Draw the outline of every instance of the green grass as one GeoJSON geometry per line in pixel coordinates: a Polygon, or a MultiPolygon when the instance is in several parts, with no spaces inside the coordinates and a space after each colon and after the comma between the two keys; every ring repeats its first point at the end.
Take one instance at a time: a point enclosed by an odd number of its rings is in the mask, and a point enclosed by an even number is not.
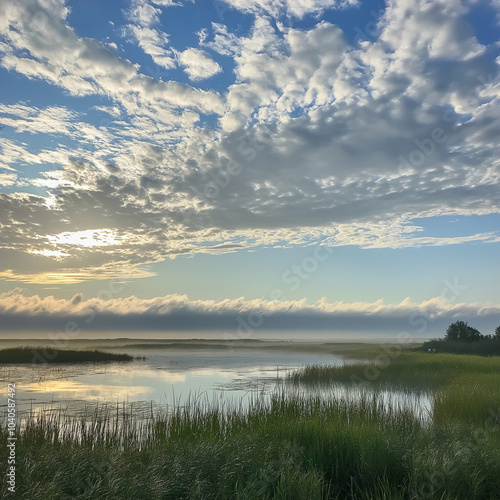
{"type": "Polygon", "coordinates": [[[487,425],[498,425],[500,416],[500,357],[485,357],[477,356],[404,351],[381,355],[381,350],[372,362],[357,364],[348,364],[336,367],[310,365],[292,374],[290,378],[295,383],[324,385],[340,383],[372,388],[397,388],[416,391],[421,390],[434,392],[433,418],[436,423],[459,422],[466,424],[487,425]]]}
{"type": "Polygon", "coordinates": [[[487,429],[500,426],[500,373],[477,373],[473,375],[465,373],[460,375],[448,386],[444,388],[436,394],[434,405],[434,421],[444,424],[457,421],[483,426],[487,429]]]}
{"type": "MultiPolygon", "coordinates": [[[[477,433],[477,427],[458,424],[424,426],[410,412],[384,408],[375,397],[365,397],[359,401],[329,400],[301,395],[290,396],[284,393],[276,393],[270,401],[257,400],[245,411],[231,411],[222,407],[198,404],[176,409],[171,414],[155,413],[147,421],[139,421],[129,414],[104,410],[76,422],[63,414],[31,418],[23,429],[17,429],[17,499],[57,499],[61,498],[102,499],[312,499],[412,499],[416,498],[463,499],[495,499],[500,491],[500,441],[494,435],[477,433]]],[[[0,494],[6,494],[6,481],[1,481],[0,494]]],[[[6,439],[6,429],[2,425],[0,433],[6,439]]]]}
{"type": "Polygon", "coordinates": [[[306,383],[331,383],[335,382],[350,383],[358,383],[373,385],[384,385],[400,386],[415,389],[420,387],[427,388],[437,388],[451,383],[459,376],[468,374],[472,376],[479,374],[500,374],[500,357],[487,357],[419,352],[391,350],[377,350],[370,352],[371,361],[364,363],[352,363],[341,366],[331,366],[311,365],[291,375],[292,381],[306,383]]]}
{"type": "MultiPolygon", "coordinates": [[[[347,382],[357,387],[367,368],[379,370],[378,376],[369,383],[373,392],[357,391],[358,397],[347,398],[315,396],[304,387],[298,390],[286,385],[270,398],[255,397],[248,407],[231,408],[223,403],[196,400],[169,412],[156,410],[145,420],[125,411],[100,409],[84,418],[75,419],[63,412],[33,415],[22,428],[17,428],[16,498],[25,499],[165,499],[341,499],[356,500],[393,499],[488,500],[500,498],[500,367],[498,358],[394,351],[386,364],[380,350],[371,364],[354,364],[341,367],[310,367],[297,372],[289,381],[327,384],[347,382]],[[410,389],[416,387],[435,391],[435,405],[428,421],[420,419],[410,410],[384,405],[378,391],[388,386],[410,389]]],[[[6,440],[7,429],[4,423],[0,428],[0,439],[6,440]]],[[[0,448],[0,463],[5,463],[7,448],[0,448]]],[[[6,495],[7,482],[0,482],[0,496],[6,495]]]]}
{"type": "Polygon", "coordinates": [[[442,353],[465,354],[485,356],[500,356],[500,340],[494,339],[489,339],[471,342],[445,340],[438,339],[426,342],[420,347],[417,349],[427,351],[427,349],[436,349],[436,352],[442,353]]]}
{"type": "Polygon", "coordinates": [[[94,362],[121,361],[130,361],[135,358],[127,354],[119,354],[95,350],[67,350],[48,348],[32,347],[26,346],[12,348],[0,349],[0,364],[27,363],[71,363],[94,362]]]}

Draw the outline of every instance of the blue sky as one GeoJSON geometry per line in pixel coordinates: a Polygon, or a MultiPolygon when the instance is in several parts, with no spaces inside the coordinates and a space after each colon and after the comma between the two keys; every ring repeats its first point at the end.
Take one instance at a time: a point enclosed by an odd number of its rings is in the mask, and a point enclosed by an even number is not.
{"type": "Polygon", "coordinates": [[[24,316],[79,316],[90,306],[106,314],[171,314],[179,311],[217,315],[248,311],[270,310],[333,316],[347,314],[365,321],[369,315],[404,318],[416,311],[431,310],[445,319],[464,318],[488,328],[500,321],[499,251],[500,203],[500,98],[500,5],[497,0],[410,0],[363,2],[352,0],[156,0],[107,1],[7,0],[0,7],[0,215],[0,314],[24,316]],[[459,294],[449,293],[449,283],[460,283],[459,294]]]}

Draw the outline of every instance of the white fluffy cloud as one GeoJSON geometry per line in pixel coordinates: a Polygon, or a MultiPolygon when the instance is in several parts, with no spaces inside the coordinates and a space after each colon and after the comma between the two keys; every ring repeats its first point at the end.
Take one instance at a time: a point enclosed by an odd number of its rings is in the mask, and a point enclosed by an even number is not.
{"type": "Polygon", "coordinates": [[[132,4],[129,10],[128,16],[131,22],[128,29],[145,53],[151,56],[156,65],[169,69],[174,68],[176,64],[172,51],[168,46],[169,39],[167,34],[159,30],[161,9],[157,8],[154,4],[160,5],[164,7],[169,7],[176,4],[172,2],[151,2],[148,0],[133,0],[132,4]]]}
{"type": "Polygon", "coordinates": [[[169,314],[174,312],[189,311],[201,313],[220,314],[226,313],[241,314],[257,311],[264,315],[279,313],[301,313],[340,314],[351,313],[373,315],[398,315],[404,317],[416,311],[426,311],[430,314],[437,315],[447,314],[454,311],[464,313],[464,307],[469,308],[477,315],[495,313],[500,314],[500,305],[478,306],[462,304],[451,304],[439,296],[420,303],[413,302],[408,298],[398,304],[385,304],[382,299],[374,302],[360,302],[346,303],[342,301],[328,302],[323,298],[313,303],[309,303],[305,300],[271,301],[263,299],[245,300],[243,297],[218,301],[210,300],[191,300],[185,295],[174,294],[150,299],[141,299],[133,297],[109,299],[91,298],[85,301],[80,293],[70,299],[56,299],[52,296],[42,298],[37,295],[25,296],[20,288],[0,294],[0,313],[11,313],[27,315],[39,314],[46,315],[84,315],[90,310],[100,313],[107,313],[120,315],[135,314],[169,314]]]}
{"type": "Polygon", "coordinates": [[[176,52],[161,29],[161,8],[179,9],[174,2],[135,0],[127,13],[136,43],[162,67],[182,66],[193,81],[219,74],[221,67],[208,53],[231,59],[233,74],[229,86],[220,93],[146,75],[110,45],[79,36],[69,24],[68,9],[62,0],[24,0],[0,4],[0,65],[13,72],[60,87],[72,96],[98,96],[103,102],[91,108],[102,117],[91,124],[87,114],[60,105],[34,106],[28,102],[0,105],[0,122],[8,127],[9,136],[0,138],[0,184],[9,187],[26,183],[39,194],[3,192],[0,196],[4,248],[0,248],[4,279],[39,283],[53,275],[55,282],[76,282],[98,276],[149,275],[144,265],[183,253],[232,251],[259,246],[305,245],[320,239],[333,245],[356,245],[373,248],[498,242],[498,233],[485,231],[453,237],[423,235],[414,218],[447,215],[482,215],[500,212],[500,149],[499,64],[492,47],[482,46],[467,19],[468,1],[392,0],[364,36],[351,43],[340,27],[320,19],[306,29],[268,18],[267,14],[299,17],[345,3],[313,0],[279,2],[227,0],[234,8],[255,13],[252,29],[243,33],[218,22],[199,32],[200,47],[176,52]],[[56,236],[115,229],[114,244],[86,247],[56,236]],[[21,135],[48,139],[39,150],[17,138],[21,135]],[[218,124],[200,124],[201,116],[214,114],[218,124]],[[32,169],[23,177],[26,165],[32,169]]]}
{"type": "Polygon", "coordinates": [[[195,48],[189,48],[177,54],[180,64],[184,67],[184,71],[188,74],[190,79],[194,81],[208,78],[222,71],[220,65],[211,59],[206,52],[195,48]]]}
{"type": "Polygon", "coordinates": [[[80,293],[67,300],[49,296],[42,298],[37,295],[26,296],[19,288],[0,294],[0,315],[3,329],[29,324],[31,319],[36,319],[39,329],[63,330],[69,320],[83,330],[99,328],[110,321],[121,331],[129,325],[139,325],[142,331],[159,328],[163,331],[171,329],[199,328],[201,323],[206,328],[216,326],[224,331],[227,339],[239,339],[269,329],[284,327],[289,329],[298,328],[304,321],[321,329],[328,325],[329,331],[355,332],[368,331],[382,331],[387,337],[404,329],[405,335],[418,337],[419,335],[442,334],[449,323],[465,317],[475,317],[475,322],[489,330],[500,320],[500,304],[450,304],[440,296],[418,303],[412,302],[409,297],[397,304],[385,304],[382,299],[374,302],[327,302],[324,298],[310,304],[306,300],[272,301],[263,299],[247,300],[242,298],[217,301],[209,300],[191,300],[185,295],[170,295],[148,299],[134,297],[101,299],[97,298],[85,299],[80,293]],[[251,326],[257,323],[261,326],[255,328],[251,326]]]}
{"type": "Polygon", "coordinates": [[[79,119],[79,114],[64,107],[49,107],[41,109],[23,104],[9,105],[4,105],[0,104],[0,120],[7,126],[12,127],[17,133],[28,132],[31,134],[52,134],[65,135],[74,139],[81,141],[81,143],[90,142],[97,145],[110,139],[109,134],[104,130],[79,119]]]}
{"type": "Polygon", "coordinates": [[[326,9],[333,8],[340,8],[348,6],[355,6],[360,2],[357,0],[222,0],[228,5],[244,12],[253,13],[266,13],[278,18],[283,15],[289,15],[301,18],[307,14],[316,14],[320,13],[326,9]]]}
{"type": "Polygon", "coordinates": [[[66,22],[68,10],[61,0],[53,0],[45,2],[34,0],[26,0],[21,2],[4,2],[0,7],[0,32],[9,43],[9,51],[3,54],[1,64],[7,69],[16,71],[31,78],[40,78],[65,89],[74,95],[100,94],[110,96],[132,113],[136,112],[139,104],[158,107],[191,108],[207,113],[222,112],[222,104],[219,96],[214,92],[202,91],[174,81],[159,81],[140,73],[137,67],[127,60],[121,58],[107,46],[95,40],[87,38],[80,38],[66,22]],[[31,57],[25,57],[27,51],[31,57]]]}
{"type": "Polygon", "coordinates": [[[250,36],[239,41],[235,62],[236,83],[229,87],[227,97],[229,111],[221,119],[222,127],[228,131],[238,128],[256,117],[263,123],[279,119],[285,121],[290,120],[290,116],[295,110],[326,106],[343,97],[354,99],[357,94],[366,95],[365,91],[356,87],[349,77],[345,61],[347,47],[341,29],[331,24],[322,21],[309,31],[285,28],[278,34],[267,19],[257,18],[250,36]]]}
{"type": "Polygon", "coordinates": [[[174,2],[165,1],[133,0],[132,5],[128,12],[128,17],[131,22],[127,29],[136,40],[145,53],[151,56],[154,63],[168,70],[181,65],[191,81],[197,81],[208,78],[222,71],[220,65],[211,59],[205,51],[192,47],[179,52],[169,44],[169,36],[159,29],[161,9],[157,6],[168,7],[179,5],[174,2]]]}
{"type": "Polygon", "coordinates": [[[0,186],[11,186],[15,184],[17,179],[17,174],[9,173],[0,173],[0,186]]]}

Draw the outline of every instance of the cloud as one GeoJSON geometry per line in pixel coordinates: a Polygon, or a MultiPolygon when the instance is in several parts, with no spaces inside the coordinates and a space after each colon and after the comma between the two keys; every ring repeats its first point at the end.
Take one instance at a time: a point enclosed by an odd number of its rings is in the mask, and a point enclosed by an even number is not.
{"type": "MultiPolygon", "coordinates": [[[[276,31],[270,21],[264,18],[257,18],[250,36],[239,40],[238,48],[235,58],[236,66],[235,71],[237,82],[229,87],[227,97],[229,111],[220,120],[224,130],[231,131],[251,121],[257,117],[260,122],[285,121],[289,120],[291,114],[299,110],[330,105],[335,101],[347,96],[352,100],[356,93],[366,97],[367,93],[344,77],[347,69],[343,63],[348,48],[344,40],[342,32],[338,27],[323,21],[308,31],[286,28],[280,33],[276,31]]],[[[219,30],[218,28],[213,42],[207,42],[206,45],[217,48],[221,45],[219,30]]]]}
{"type": "Polygon", "coordinates": [[[265,13],[277,17],[288,15],[300,18],[307,14],[318,14],[327,9],[336,8],[341,8],[349,6],[356,6],[359,0],[222,0],[233,8],[249,13],[265,13]]]}
{"type": "Polygon", "coordinates": [[[222,71],[218,63],[212,60],[205,51],[192,47],[179,52],[169,45],[169,39],[167,34],[159,30],[161,9],[156,6],[171,7],[179,4],[167,1],[159,2],[151,2],[147,0],[134,0],[127,14],[131,23],[126,30],[133,36],[145,53],[151,56],[154,63],[168,70],[173,69],[180,65],[188,76],[191,81],[196,81],[208,78],[222,71]]]}
{"type": "MultiPolygon", "coordinates": [[[[0,272],[0,278],[6,281],[12,281],[30,284],[49,285],[65,285],[76,284],[90,280],[134,279],[149,278],[155,274],[133,266],[127,267],[120,265],[109,264],[101,267],[96,267],[82,268],[77,271],[72,268],[68,268],[60,267],[57,271],[51,272],[23,273],[15,273],[10,268],[0,272]]],[[[65,254],[58,250],[52,255],[49,250],[44,250],[43,254],[47,256],[52,256],[56,257],[65,256],[65,254]]]]}
{"type": "Polygon", "coordinates": [[[222,104],[219,96],[214,92],[202,91],[174,81],[159,81],[140,73],[137,67],[127,60],[121,58],[107,46],[93,39],[78,37],[72,28],[66,24],[68,9],[61,0],[46,2],[34,0],[25,0],[20,2],[5,1],[0,8],[0,32],[9,43],[9,51],[2,56],[1,63],[4,68],[18,72],[32,78],[39,78],[66,89],[70,94],[79,96],[93,94],[99,94],[109,96],[119,102],[130,112],[138,109],[137,96],[145,103],[154,103],[156,107],[185,107],[197,109],[207,113],[222,112],[222,104]],[[30,54],[29,58],[25,56],[26,52],[30,54]]]}
{"type": "Polygon", "coordinates": [[[427,235],[414,220],[423,217],[486,215],[500,212],[500,153],[499,64],[494,47],[481,44],[468,21],[469,3],[456,0],[429,3],[419,0],[390,1],[363,36],[351,42],[340,26],[311,17],[305,28],[292,19],[341,3],[312,1],[290,2],[230,2],[234,6],[254,13],[252,26],[247,32],[217,23],[198,32],[200,47],[176,52],[160,29],[160,9],[174,3],[135,1],[128,13],[131,25],[154,30],[159,39],[143,49],[156,57],[173,57],[194,80],[218,74],[220,66],[206,55],[214,52],[230,60],[234,78],[223,91],[203,90],[174,81],[163,81],[158,74],[149,76],[107,44],[79,36],[69,24],[68,8],[61,0],[4,2],[0,5],[1,63],[5,69],[65,89],[64,105],[2,104],[0,108],[1,121],[10,135],[0,137],[0,181],[6,189],[0,196],[2,278],[9,281],[66,283],[125,276],[150,276],[147,265],[181,254],[218,253],[269,246],[310,245],[321,241],[332,246],[355,245],[368,249],[377,248],[498,242],[498,232],[484,229],[450,237],[443,234],[427,235]],[[92,107],[85,111],[73,111],[68,104],[83,96],[92,96],[92,107]],[[108,245],[82,246],[80,235],[90,235],[96,241],[106,233],[108,245]],[[268,15],[275,7],[290,16],[290,22],[271,21],[268,15]]]}
{"type": "Polygon", "coordinates": [[[222,71],[221,67],[207,55],[207,53],[199,49],[193,48],[189,48],[177,54],[177,56],[179,61],[191,80],[195,81],[208,78],[222,71]]]}
{"type": "Polygon", "coordinates": [[[31,315],[84,315],[90,310],[99,313],[107,313],[119,315],[136,314],[152,314],[165,315],[178,312],[191,312],[220,314],[224,313],[239,314],[259,312],[263,315],[269,315],[277,313],[300,313],[337,314],[350,313],[390,315],[395,314],[403,317],[417,310],[432,311],[435,315],[448,313],[452,311],[460,311],[465,307],[479,315],[486,311],[500,312],[500,306],[485,306],[458,304],[451,304],[439,297],[428,300],[418,304],[407,298],[398,304],[385,304],[381,299],[374,302],[359,302],[347,303],[340,301],[329,303],[323,298],[310,305],[306,300],[273,301],[262,299],[245,300],[243,297],[218,301],[210,300],[191,300],[185,295],[174,294],[150,299],[140,299],[134,296],[107,300],[96,298],[84,300],[81,294],[76,295],[70,299],[56,299],[52,296],[41,298],[37,295],[25,296],[21,289],[17,288],[0,294],[0,313],[15,313],[31,315]]]}
{"type": "MultiPolygon", "coordinates": [[[[64,328],[65,322],[73,321],[84,330],[119,330],[140,327],[142,331],[155,330],[224,329],[226,338],[240,338],[267,330],[286,328],[299,329],[303,328],[322,329],[329,328],[333,331],[356,332],[389,328],[385,333],[389,335],[402,328],[416,335],[444,329],[451,321],[466,318],[490,327],[500,320],[500,305],[488,304],[451,304],[439,296],[416,304],[408,298],[398,304],[386,304],[382,301],[345,303],[341,301],[329,303],[324,298],[309,304],[305,299],[279,302],[262,299],[248,300],[241,298],[218,301],[208,300],[190,300],[186,295],[170,295],[148,299],[133,297],[104,299],[96,298],[84,300],[81,295],[75,295],[71,300],[57,299],[53,297],[25,296],[19,288],[0,294],[0,315],[3,329],[8,329],[17,324],[29,325],[33,318],[40,329],[55,328],[64,328]]],[[[114,295],[107,290],[108,295],[114,295]]]]}
{"type": "Polygon", "coordinates": [[[0,173],[0,186],[10,186],[15,185],[18,177],[17,174],[9,173],[0,173]]]}
{"type": "Polygon", "coordinates": [[[1,150],[0,159],[0,168],[13,171],[17,170],[10,165],[14,165],[18,163],[31,164],[40,163],[38,155],[29,152],[26,148],[26,144],[4,138],[0,138],[0,146],[1,150]]]}
{"type": "Polygon", "coordinates": [[[167,69],[171,69],[176,67],[175,58],[172,51],[168,46],[169,39],[167,34],[159,30],[161,9],[157,8],[154,4],[165,7],[175,5],[175,2],[150,2],[147,0],[133,0],[130,8],[127,14],[131,23],[128,27],[128,30],[136,40],[145,53],[151,56],[155,64],[167,69]]]}
{"type": "Polygon", "coordinates": [[[416,236],[423,228],[416,226],[407,224],[403,221],[392,221],[388,223],[371,224],[364,227],[358,224],[353,224],[347,225],[341,224],[336,227],[336,233],[330,238],[324,241],[332,246],[355,245],[365,249],[382,248],[396,248],[430,246],[438,246],[462,244],[471,242],[494,243],[500,242],[500,235],[494,232],[484,233],[479,233],[467,236],[449,237],[444,237],[416,236]]]}
{"type": "Polygon", "coordinates": [[[88,142],[95,144],[110,139],[107,131],[80,120],[80,114],[63,107],[50,106],[42,109],[20,103],[15,105],[6,105],[0,104],[0,112],[2,123],[12,128],[18,133],[27,132],[33,134],[51,134],[64,135],[80,141],[83,143],[88,142]]]}

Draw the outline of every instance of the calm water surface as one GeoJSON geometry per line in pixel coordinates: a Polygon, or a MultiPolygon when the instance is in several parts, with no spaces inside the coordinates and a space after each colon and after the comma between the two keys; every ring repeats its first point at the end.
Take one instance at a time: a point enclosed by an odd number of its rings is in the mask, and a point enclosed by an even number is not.
{"type": "MultiPolygon", "coordinates": [[[[22,416],[30,412],[40,413],[57,411],[60,407],[66,412],[76,416],[88,414],[93,408],[106,406],[113,407],[125,406],[136,414],[149,415],[152,407],[171,407],[199,401],[206,403],[221,402],[230,406],[245,406],[253,399],[268,395],[278,387],[282,387],[288,373],[310,364],[339,365],[345,363],[341,356],[318,352],[311,353],[295,350],[260,347],[256,349],[250,348],[228,348],[223,345],[194,347],[188,345],[179,347],[166,347],[148,348],[134,347],[110,349],[105,350],[128,353],[146,358],[123,363],[60,365],[9,365],[0,367],[0,378],[4,383],[15,382],[17,387],[16,401],[18,414],[22,416]]],[[[424,394],[411,394],[398,391],[377,391],[377,397],[387,406],[409,408],[424,419],[432,411],[432,396],[424,394]]],[[[328,387],[300,386],[297,390],[327,397],[337,397],[354,400],[360,397],[360,393],[346,386],[328,387]]],[[[2,393],[0,397],[1,408],[5,411],[6,395],[2,393]]]]}
{"type": "MultiPolygon", "coordinates": [[[[218,399],[222,396],[237,401],[247,398],[259,392],[272,390],[291,371],[309,364],[343,364],[342,358],[328,354],[312,354],[259,349],[173,349],[117,349],[116,352],[126,352],[134,356],[143,356],[147,359],[123,363],[60,365],[8,365],[0,368],[0,378],[6,382],[17,382],[16,400],[19,412],[50,406],[65,405],[69,408],[88,403],[112,404],[121,403],[143,403],[161,405],[185,404],[189,400],[196,398],[218,399]]],[[[0,397],[0,404],[5,405],[6,397],[3,393],[0,397]]]]}

